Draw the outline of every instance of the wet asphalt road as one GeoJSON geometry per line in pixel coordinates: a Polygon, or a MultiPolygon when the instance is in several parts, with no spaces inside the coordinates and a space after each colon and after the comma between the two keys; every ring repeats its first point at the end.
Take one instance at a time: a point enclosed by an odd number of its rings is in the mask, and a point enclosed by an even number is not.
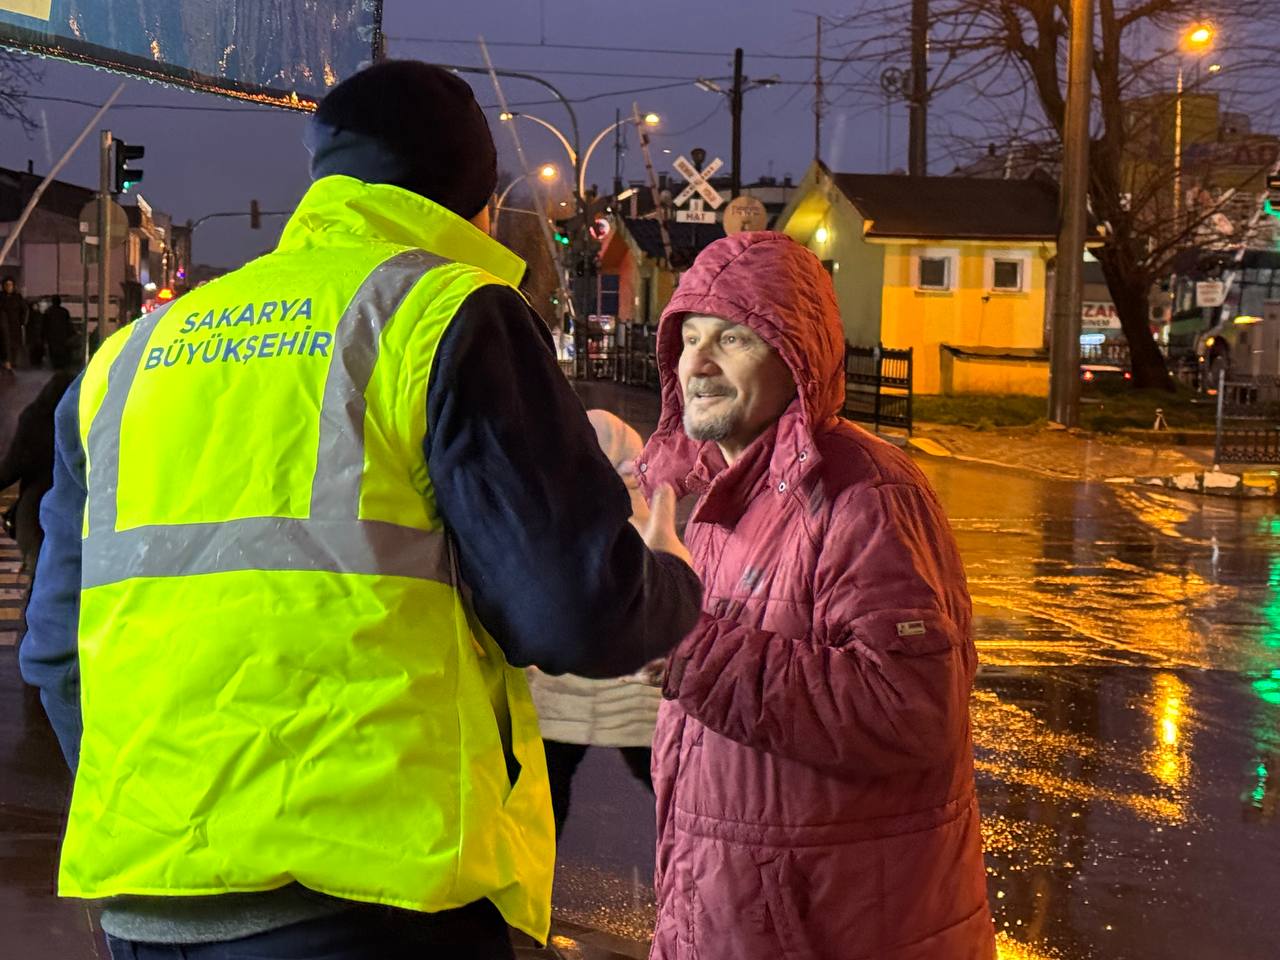
{"type": "MultiPolygon", "coordinates": [[[[991,900],[1005,960],[1271,960],[1280,956],[1280,520],[1274,503],[1211,499],[1138,488],[1048,481],[1009,472],[935,460],[920,461],[951,517],[969,572],[981,666],[972,705],[991,900]]],[[[652,805],[613,751],[592,750],[580,770],[557,873],[556,907],[567,918],[641,939],[651,923],[652,805]]]]}
{"type": "MultiPolygon", "coordinates": [[[[1207,499],[1153,490],[1055,482],[935,460],[921,461],[949,512],[968,567],[982,667],[973,701],[978,778],[985,820],[991,897],[1005,960],[1270,960],[1280,957],[1280,521],[1275,503],[1207,499]]],[[[8,684],[0,732],[6,772],[0,904],[9,946],[31,960],[77,960],[95,955],[88,912],[49,895],[66,786],[54,744],[33,700],[8,684]]],[[[653,804],[613,751],[591,750],[580,769],[557,869],[557,917],[620,936],[616,949],[640,957],[652,919],[653,804]]],[[[646,430],[652,427],[652,398],[636,391],[607,390],[588,401],[613,407],[646,430]]],[[[13,635],[0,632],[6,669],[12,670],[13,635]]],[[[578,956],[571,939],[560,941],[564,956],[578,956]]]]}

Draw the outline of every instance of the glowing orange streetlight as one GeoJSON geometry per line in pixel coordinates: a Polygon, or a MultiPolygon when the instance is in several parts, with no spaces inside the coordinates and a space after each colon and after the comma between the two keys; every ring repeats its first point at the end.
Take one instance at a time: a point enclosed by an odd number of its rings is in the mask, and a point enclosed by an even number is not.
{"type": "Polygon", "coordinates": [[[1206,24],[1201,24],[1193,27],[1186,32],[1183,37],[1183,47],[1192,51],[1200,51],[1207,47],[1212,41],[1215,35],[1212,27],[1206,24]]]}
{"type": "MultiPolygon", "coordinates": [[[[1174,141],[1174,216],[1175,230],[1180,220],[1183,202],[1182,193],[1182,166],[1184,65],[1180,56],[1178,62],[1174,141]]],[[[1180,46],[1183,51],[1197,55],[1203,55],[1209,48],[1215,37],[1215,32],[1211,25],[1202,23],[1191,26],[1182,36],[1180,46]]]]}

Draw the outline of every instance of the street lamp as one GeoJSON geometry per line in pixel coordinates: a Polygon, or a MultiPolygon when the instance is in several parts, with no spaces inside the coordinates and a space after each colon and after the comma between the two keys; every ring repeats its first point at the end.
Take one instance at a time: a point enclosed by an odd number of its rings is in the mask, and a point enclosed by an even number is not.
{"type": "MultiPolygon", "coordinates": [[[[634,122],[632,116],[618,120],[604,128],[593,140],[585,151],[579,171],[578,191],[580,196],[586,196],[586,177],[589,161],[594,151],[604,139],[607,136],[622,125],[634,122]]],[[[649,127],[657,127],[661,122],[661,118],[657,113],[649,112],[642,117],[642,123],[649,127]]]]}
{"type": "Polygon", "coordinates": [[[518,118],[531,121],[550,131],[559,141],[565,150],[570,160],[571,166],[577,167],[577,153],[567,137],[553,124],[542,118],[531,114],[516,112],[504,112],[499,115],[499,119],[504,122],[510,122],[518,118]]]}
{"type": "Polygon", "coordinates": [[[559,169],[554,164],[545,163],[535,170],[526,173],[512,180],[499,196],[496,203],[492,227],[493,233],[496,235],[500,215],[507,198],[515,186],[535,175],[543,183],[552,183],[559,179],[559,169]]]}
{"type": "MultiPolygon", "coordinates": [[[[581,165],[578,161],[578,156],[563,133],[547,120],[531,114],[516,112],[504,112],[499,115],[499,119],[504,122],[509,122],[517,118],[526,119],[538,124],[551,132],[559,141],[564,148],[574,169],[578,171],[577,188],[579,197],[585,197],[586,189],[586,169],[593,152],[606,137],[621,125],[633,122],[631,117],[615,122],[605,127],[592,141],[583,154],[581,165]]],[[[642,121],[646,126],[653,127],[661,124],[661,117],[656,113],[650,112],[643,116],[642,121]]]]}
{"type": "Polygon", "coordinates": [[[735,200],[739,194],[741,187],[741,147],[743,96],[746,91],[776,85],[780,81],[777,75],[753,81],[749,81],[742,73],[743,57],[743,49],[737,48],[734,57],[734,80],[731,88],[726,89],[713,80],[701,77],[696,79],[695,84],[699,89],[725,96],[730,100],[732,127],[732,195],[735,200]]]}
{"type": "MultiPolygon", "coordinates": [[[[1174,148],[1174,228],[1176,232],[1181,221],[1182,203],[1182,167],[1184,68],[1183,52],[1201,56],[1207,51],[1215,36],[1213,28],[1205,23],[1190,27],[1182,36],[1178,58],[1177,80],[1176,85],[1174,148]]],[[[1217,72],[1211,67],[1211,72],[1217,72]]]]}

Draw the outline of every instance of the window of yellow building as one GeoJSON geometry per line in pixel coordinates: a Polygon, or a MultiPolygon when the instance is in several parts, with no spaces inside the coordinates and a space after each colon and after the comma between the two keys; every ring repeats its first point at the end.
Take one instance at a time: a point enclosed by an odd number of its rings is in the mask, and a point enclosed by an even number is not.
{"type": "Polygon", "coordinates": [[[950,291],[956,287],[958,267],[956,254],[950,251],[932,250],[923,250],[914,259],[914,284],[917,289],[925,291],[950,291]]]}
{"type": "Polygon", "coordinates": [[[987,289],[993,292],[1008,293],[1026,292],[1029,288],[1030,259],[1027,254],[1017,251],[995,251],[987,255],[985,272],[987,289]]]}

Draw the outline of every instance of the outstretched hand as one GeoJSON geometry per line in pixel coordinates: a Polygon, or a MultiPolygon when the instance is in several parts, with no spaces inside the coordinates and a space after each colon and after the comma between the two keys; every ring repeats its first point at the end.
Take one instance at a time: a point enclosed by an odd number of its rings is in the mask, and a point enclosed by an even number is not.
{"type": "Polygon", "coordinates": [[[670,554],[677,557],[692,567],[691,556],[676,531],[676,515],[677,497],[672,487],[664,484],[656,490],[650,503],[645,504],[642,497],[632,498],[638,502],[631,521],[651,550],[670,554]]]}

